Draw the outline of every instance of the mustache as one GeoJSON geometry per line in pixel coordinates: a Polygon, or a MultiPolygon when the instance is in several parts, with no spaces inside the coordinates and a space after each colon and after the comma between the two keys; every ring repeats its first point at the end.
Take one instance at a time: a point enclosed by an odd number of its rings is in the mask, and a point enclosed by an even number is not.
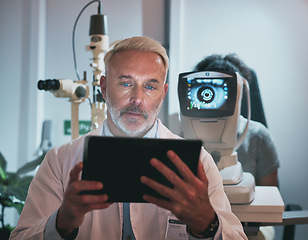
{"type": "Polygon", "coordinates": [[[147,112],[139,108],[141,107],[137,106],[128,106],[130,107],[123,108],[120,112],[120,117],[124,114],[130,112],[136,113],[142,115],[146,120],[148,117],[148,116],[147,112]]]}

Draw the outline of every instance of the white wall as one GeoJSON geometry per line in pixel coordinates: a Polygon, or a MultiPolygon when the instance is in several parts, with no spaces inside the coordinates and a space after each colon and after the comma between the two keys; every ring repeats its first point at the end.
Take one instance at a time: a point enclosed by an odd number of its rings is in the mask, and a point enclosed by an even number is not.
{"type": "Polygon", "coordinates": [[[1,34],[1,51],[0,55],[1,59],[1,91],[0,95],[1,109],[1,128],[0,149],[3,153],[9,162],[9,169],[14,165],[19,165],[31,159],[28,159],[35,154],[35,147],[40,131],[36,125],[40,118],[37,112],[40,108],[41,95],[36,90],[36,79],[41,77],[44,67],[44,60],[41,53],[44,46],[43,42],[44,38],[40,33],[44,23],[43,13],[44,7],[44,2],[37,0],[28,1],[28,4],[24,4],[19,1],[14,0],[1,2],[0,24],[1,34]]]}
{"type": "MultiPolygon", "coordinates": [[[[1,75],[0,80],[1,84],[0,97],[0,150],[8,162],[7,169],[10,171],[15,171],[17,167],[35,158],[41,132],[41,124],[44,117],[39,112],[42,108],[42,95],[36,91],[36,83],[38,78],[42,77],[44,70],[44,59],[42,53],[44,49],[44,25],[45,21],[44,16],[45,2],[38,0],[30,0],[26,2],[14,0],[2,0],[0,10],[0,69],[1,75]]],[[[5,213],[8,217],[6,223],[14,224],[17,214],[14,209],[7,209],[5,213]]]]}
{"type": "MultiPolygon", "coordinates": [[[[304,0],[274,0],[270,1],[262,0],[255,1],[235,0],[231,1],[223,0],[212,1],[208,0],[172,0],[172,14],[170,51],[171,67],[170,72],[171,90],[169,102],[170,111],[174,116],[178,109],[176,86],[178,72],[192,71],[196,64],[206,56],[214,53],[225,54],[235,52],[249,66],[255,70],[257,75],[269,128],[277,148],[281,164],[279,171],[280,187],[281,193],[285,203],[299,203],[304,209],[308,209],[308,177],[307,173],[308,163],[306,148],[308,141],[308,128],[306,122],[308,115],[307,103],[308,73],[307,65],[308,61],[308,2],[304,0]]],[[[297,226],[296,239],[301,239],[308,234],[307,225],[297,226]]],[[[174,131],[178,130],[175,122],[174,131]]]]}

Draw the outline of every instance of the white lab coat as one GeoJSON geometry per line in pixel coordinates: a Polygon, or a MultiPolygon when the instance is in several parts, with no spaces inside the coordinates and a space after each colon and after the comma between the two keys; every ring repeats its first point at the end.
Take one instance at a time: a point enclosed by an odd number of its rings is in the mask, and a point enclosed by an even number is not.
{"type": "MultiPolygon", "coordinates": [[[[65,189],[69,180],[69,173],[77,162],[82,161],[83,152],[84,136],[60,147],[56,147],[48,152],[30,186],[28,196],[22,213],[18,221],[18,225],[11,235],[11,239],[43,239],[45,230],[45,239],[61,239],[56,230],[55,225],[56,214],[62,202],[65,189]]],[[[230,205],[224,191],[221,178],[216,166],[210,155],[203,149],[200,154],[209,182],[209,191],[210,201],[219,219],[220,224],[216,235],[214,239],[247,239],[239,221],[231,211],[230,205]]],[[[115,203],[108,208],[103,210],[97,210],[87,213],[83,222],[79,229],[79,233],[76,239],[113,240],[121,240],[122,234],[123,208],[121,203],[115,203]]],[[[131,203],[131,220],[133,231],[137,240],[164,240],[167,226],[167,219],[171,212],[148,203],[131,203]]],[[[180,138],[169,131],[158,119],[158,138],[180,138]]],[[[101,135],[102,131],[102,126],[88,134],[93,135],[101,135]]],[[[102,146],[102,156],[104,151],[102,146]]]]}

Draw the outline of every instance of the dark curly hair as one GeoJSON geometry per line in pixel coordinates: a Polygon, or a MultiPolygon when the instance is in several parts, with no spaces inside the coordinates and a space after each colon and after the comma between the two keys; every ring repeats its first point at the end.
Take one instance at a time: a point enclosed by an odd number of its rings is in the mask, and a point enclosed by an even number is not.
{"type": "Polygon", "coordinates": [[[249,67],[242,61],[239,59],[237,55],[233,53],[234,54],[230,54],[223,56],[218,54],[214,54],[204,58],[202,61],[197,64],[194,70],[195,71],[220,71],[235,72],[239,72],[241,76],[242,76],[250,82],[251,78],[251,71],[249,67]]]}

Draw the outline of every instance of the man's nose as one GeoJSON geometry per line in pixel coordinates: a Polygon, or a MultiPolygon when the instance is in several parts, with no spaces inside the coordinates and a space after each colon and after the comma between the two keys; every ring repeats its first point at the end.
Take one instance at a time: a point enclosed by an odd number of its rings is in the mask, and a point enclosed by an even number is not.
{"type": "Polygon", "coordinates": [[[136,85],[132,91],[131,97],[130,99],[131,103],[135,105],[139,105],[142,104],[143,100],[143,91],[142,87],[137,87],[136,85]]]}

